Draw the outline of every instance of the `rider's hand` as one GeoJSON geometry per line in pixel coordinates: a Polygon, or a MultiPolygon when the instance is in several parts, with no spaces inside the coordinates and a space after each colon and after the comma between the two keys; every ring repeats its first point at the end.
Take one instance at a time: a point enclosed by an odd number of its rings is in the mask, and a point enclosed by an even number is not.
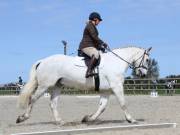
{"type": "Polygon", "coordinates": [[[103,43],[101,46],[101,50],[104,54],[105,53],[108,46],[107,43],[103,43]]]}
{"type": "Polygon", "coordinates": [[[105,47],[105,50],[108,46],[108,44],[107,43],[103,43],[102,45],[104,49],[105,47]]]}

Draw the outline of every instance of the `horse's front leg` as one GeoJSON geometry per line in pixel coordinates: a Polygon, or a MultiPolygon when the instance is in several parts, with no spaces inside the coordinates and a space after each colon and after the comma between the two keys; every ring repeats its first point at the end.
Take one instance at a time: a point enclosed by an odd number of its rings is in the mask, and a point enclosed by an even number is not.
{"type": "Polygon", "coordinates": [[[95,113],[89,116],[90,115],[86,115],[82,120],[82,122],[94,121],[95,120],[105,111],[108,101],[109,97],[109,94],[101,94],[99,103],[99,107],[95,113]]]}
{"type": "Polygon", "coordinates": [[[120,82],[119,80],[117,84],[116,82],[112,82],[111,85],[112,89],[120,104],[122,109],[124,112],[126,120],[130,123],[136,123],[136,120],[132,118],[132,117],[128,111],[127,107],[125,103],[124,91],[123,87],[123,83],[118,83],[120,82]]]}

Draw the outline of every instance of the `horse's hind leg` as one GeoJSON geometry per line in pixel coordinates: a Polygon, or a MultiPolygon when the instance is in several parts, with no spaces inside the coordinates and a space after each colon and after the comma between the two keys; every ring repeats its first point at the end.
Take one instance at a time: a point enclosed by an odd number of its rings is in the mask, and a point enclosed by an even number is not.
{"type": "Polygon", "coordinates": [[[60,118],[57,107],[58,107],[58,100],[60,96],[60,89],[58,87],[54,87],[51,91],[50,95],[51,93],[50,101],[51,99],[50,105],[54,118],[57,124],[63,125],[64,123],[64,121],[60,118]]]}
{"type": "Polygon", "coordinates": [[[20,123],[28,119],[29,119],[30,115],[30,114],[32,110],[33,105],[31,104],[29,104],[24,114],[19,116],[18,117],[16,121],[16,123],[20,123]]]}
{"type": "Polygon", "coordinates": [[[24,114],[19,116],[18,117],[16,121],[16,123],[19,123],[24,121],[28,119],[29,119],[31,111],[32,111],[33,105],[47,90],[47,88],[46,87],[38,86],[38,87],[34,95],[31,96],[29,102],[28,106],[24,114]]]}
{"type": "Polygon", "coordinates": [[[89,116],[88,115],[83,118],[82,121],[83,122],[93,121],[97,119],[105,110],[108,102],[109,96],[109,94],[101,94],[99,103],[99,107],[97,111],[93,114],[89,116]]]}

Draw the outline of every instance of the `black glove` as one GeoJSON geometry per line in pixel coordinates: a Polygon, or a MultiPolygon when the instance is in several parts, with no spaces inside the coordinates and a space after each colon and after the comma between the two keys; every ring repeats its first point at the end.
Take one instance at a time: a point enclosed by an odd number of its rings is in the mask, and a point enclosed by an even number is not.
{"type": "Polygon", "coordinates": [[[108,46],[106,43],[103,43],[101,46],[100,50],[104,53],[105,53],[108,46]]]}
{"type": "Polygon", "coordinates": [[[102,45],[104,49],[105,47],[105,50],[108,46],[108,44],[107,43],[103,43],[102,45]]]}

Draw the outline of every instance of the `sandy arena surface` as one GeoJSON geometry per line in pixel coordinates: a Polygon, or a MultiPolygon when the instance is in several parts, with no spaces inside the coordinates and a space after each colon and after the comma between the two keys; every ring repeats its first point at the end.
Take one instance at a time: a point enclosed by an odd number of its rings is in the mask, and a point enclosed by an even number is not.
{"type": "MultiPolygon", "coordinates": [[[[46,131],[50,130],[71,129],[86,128],[95,127],[110,126],[125,125],[129,124],[125,120],[124,115],[115,97],[111,95],[106,111],[100,116],[98,120],[92,123],[86,124],[82,124],[80,122],[84,115],[91,114],[96,111],[98,104],[99,98],[79,98],[75,96],[61,96],[58,108],[61,116],[66,123],[63,127],[56,125],[53,121],[53,117],[49,105],[49,98],[42,98],[36,103],[32,112],[31,118],[23,123],[17,125],[15,122],[18,115],[21,111],[16,108],[17,97],[4,97],[0,96],[0,135],[9,135],[13,133],[29,132],[46,131]]],[[[156,98],[152,98],[149,96],[126,96],[126,100],[129,110],[134,118],[139,121],[139,124],[148,123],[146,124],[155,123],[165,123],[169,122],[176,123],[180,124],[180,100],[180,96],[161,96],[156,98]]],[[[142,129],[134,129],[126,130],[110,131],[95,133],[84,133],[83,135],[87,134],[90,135],[126,135],[180,135],[180,125],[175,128],[166,128],[142,129]]]]}

